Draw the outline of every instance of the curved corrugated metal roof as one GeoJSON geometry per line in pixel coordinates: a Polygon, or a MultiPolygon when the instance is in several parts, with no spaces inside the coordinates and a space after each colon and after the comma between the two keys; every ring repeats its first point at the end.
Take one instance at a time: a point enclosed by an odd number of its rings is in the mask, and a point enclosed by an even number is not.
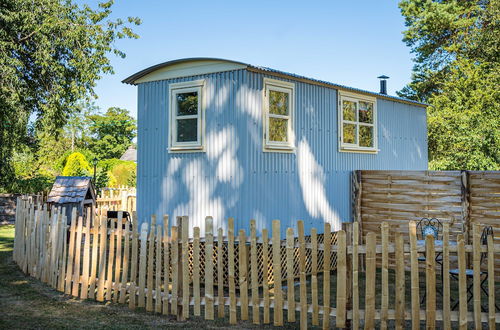
{"type": "Polygon", "coordinates": [[[206,61],[220,61],[247,66],[249,66],[249,64],[244,63],[236,61],[218,58],[200,57],[193,58],[186,58],[173,60],[154,65],[138,72],[122,80],[122,83],[135,84],[135,81],[147,75],[148,74],[165,67],[177,64],[185,63],[189,62],[206,61]]]}
{"type": "Polygon", "coordinates": [[[426,107],[428,104],[404,98],[365,90],[321,80],[307,77],[262,66],[257,66],[242,62],[218,58],[200,57],[195,58],[187,58],[174,60],[165,62],[149,67],[134,74],[121,81],[122,83],[133,84],[139,79],[155,71],[172,65],[190,62],[207,61],[220,61],[232,64],[242,65],[247,67],[247,69],[251,71],[265,73],[271,75],[276,75],[281,77],[327,87],[370,95],[385,99],[426,107]]]}

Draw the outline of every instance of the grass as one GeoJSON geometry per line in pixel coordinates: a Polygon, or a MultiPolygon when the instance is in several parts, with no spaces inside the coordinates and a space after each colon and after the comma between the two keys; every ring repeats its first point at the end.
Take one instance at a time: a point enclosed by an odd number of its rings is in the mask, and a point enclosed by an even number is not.
{"type": "MultiPolygon", "coordinates": [[[[172,316],[158,315],[146,312],[142,309],[131,311],[127,306],[110,303],[100,303],[88,300],[82,301],[63,294],[37,280],[23,274],[12,260],[12,253],[14,241],[14,226],[10,225],[0,226],[0,329],[34,329],[55,328],[59,329],[68,328],[117,329],[169,328],[200,329],[219,329],[234,328],[229,326],[228,318],[208,322],[200,317],[193,317],[184,322],[179,322],[172,316]]],[[[237,327],[241,329],[252,329],[271,328],[271,326],[256,326],[248,322],[239,322],[237,327]]],[[[295,324],[288,327],[295,328],[295,324]]]]}

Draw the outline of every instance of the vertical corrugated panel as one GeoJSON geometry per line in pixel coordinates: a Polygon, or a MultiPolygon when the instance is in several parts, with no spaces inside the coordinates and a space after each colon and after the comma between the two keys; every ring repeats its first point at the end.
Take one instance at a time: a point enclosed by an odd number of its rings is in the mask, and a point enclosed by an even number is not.
{"type": "Polygon", "coordinates": [[[350,171],[360,169],[385,169],[422,170],[427,168],[426,114],[421,108],[386,100],[378,100],[378,133],[380,153],[376,154],[338,153],[337,90],[296,82],[294,131],[297,149],[295,153],[271,153],[262,151],[262,96],[263,75],[243,70],[139,84],[138,104],[138,194],[137,207],[140,221],[145,221],[153,214],[168,214],[172,217],[189,215],[193,226],[200,226],[203,232],[204,216],[214,216],[214,225],[225,227],[227,217],[235,217],[237,230],[243,228],[249,231],[249,219],[256,219],[259,229],[270,228],[272,219],[281,219],[283,234],[288,226],[295,227],[298,219],[305,220],[307,233],[314,226],[321,232],[325,221],[330,222],[334,228],[339,228],[342,221],[350,221],[350,171]],[[168,84],[202,78],[206,80],[205,140],[206,153],[168,153],[168,84]]]}

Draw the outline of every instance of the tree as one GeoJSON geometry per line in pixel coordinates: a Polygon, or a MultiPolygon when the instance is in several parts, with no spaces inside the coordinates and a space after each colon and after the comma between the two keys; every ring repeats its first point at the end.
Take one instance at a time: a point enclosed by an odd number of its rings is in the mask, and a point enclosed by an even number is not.
{"type": "Polygon", "coordinates": [[[69,155],[65,166],[62,172],[62,176],[89,176],[91,171],[90,165],[84,155],[78,152],[76,152],[69,155]]]}
{"type": "Polygon", "coordinates": [[[76,110],[68,116],[67,122],[64,128],[65,135],[71,140],[71,152],[75,151],[75,149],[79,149],[88,148],[90,137],[87,135],[89,130],[89,126],[90,122],[89,117],[99,111],[99,109],[94,103],[88,102],[79,101],[76,105],[76,110]]]}
{"type": "Polygon", "coordinates": [[[75,105],[78,100],[89,99],[95,95],[93,91],[96,81],[104,74],[113,73],[113,69],[107,56],[111,53],[124,57],[124,53],[114,47],[115,40],[126,38],[137,38],[129,26],[141,23],[138,18],[129,17],[125,23],[122,19],[109,20],[113,0],[100,3],[95,10],[86,5],[79,5],[71,0],[3,0],[0,6],[0,169],[0,185],[4,185],[14,176],[11,162],[14,149],[25,141],[28,125],[32,120],[36,131],[56,134],[66,122],[69,114],[75,111],[75,105]]]}
{"type": "Polygon", "coordinates": [[[109,178],[108,185],[110,187],[116,187],[123,186],[136,187],[136,167],[137,169],[136,163],[128,161],[123,161],[123,162],[113,167],[108,173],[109,178]]]}
{"type": "Polygon", "coordinates": [[[401,11],[405,19],[407,29],[404,33],[404,40],[416,56],[412,81],[398,95],[429,103],[428,114],[429,168],[439,170],[495,170],[500,168],[500,96],[498,86],[500,86],[500,0],[482,1],[469,1],[463,0],[443,1],[403,0],[400,4],[401,11]]]}
{"type": "Polygon", "coordinates": [[[100,159],[119,158],[132,143],[133,138],[136,136],[136,122],[134,118],[130,116],[128,110],[115,107],[112,107],[107,110],[105,114],[101,115],[92,115],[88,117],[91,123],[89,127],[94,139],[91,144],[90,147],[93,153],[100,159]]]}
{"type": "Polygon", "coordinates": [[[466,0],[447,1],[409,0],[402,0],[399,5],[407,27],[403,34],[403,40],[415,55],[415,64],[411,83],[400,91],[398,95],[421,101],[426,102],[430,96],[441,91],[441,83],[447,80],[453,62],[460,58],[470,59],[484,64],[489,63],[498,65],[500,58],[500,0],[478,0],[474,1],[466,0]]]}

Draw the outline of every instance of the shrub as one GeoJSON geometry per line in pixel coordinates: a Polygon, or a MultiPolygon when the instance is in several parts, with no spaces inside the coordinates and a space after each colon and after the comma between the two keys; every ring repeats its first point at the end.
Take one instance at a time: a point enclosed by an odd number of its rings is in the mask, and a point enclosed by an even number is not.
{"type": "Polygon", "coordinates": [[[136,167],[137,169],[136,163],[128,161],[123,161],[123,162],[113,167],[108,173],[109,178],[108,185],[110,187],[126,186],[135,187],[136,185],[136,167]]]}
{"type": "Polygon", "coordinates": [[[83,154],[78,152],[75,152],[68,156],[68,157],[62,173],[63,176],[89,176],[91,172],[90,165],[83,154]]]}

